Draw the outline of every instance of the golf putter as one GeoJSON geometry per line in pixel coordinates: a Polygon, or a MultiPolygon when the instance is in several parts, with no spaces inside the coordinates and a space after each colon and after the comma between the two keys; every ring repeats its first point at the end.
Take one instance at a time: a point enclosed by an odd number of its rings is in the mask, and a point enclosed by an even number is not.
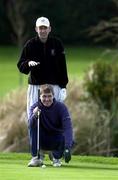
{"type": "MultiPolygon", "coordinates": [[[[39,160],[40,158],[40,113],[41,111],[39,107],[39,99],[40,95],[40,91],[38,88],[38,113],[37,126],[37,156],[39,160]]],[[[45,168],[46,166],[46,164],[45,166],[41,160],[39,166],[40,167],[45,168]]]]}
{"type": "Polygon", "coordinates": [[[39,140],[40,142],[39,136],[39,132],[40,126],[39,128],[40,124],[40,116],[39,118],[40,114],[39,110],[38,109],[38,113],[37,126],[37,155],[39,160],[40,158],[40,144],[39,140]]]}

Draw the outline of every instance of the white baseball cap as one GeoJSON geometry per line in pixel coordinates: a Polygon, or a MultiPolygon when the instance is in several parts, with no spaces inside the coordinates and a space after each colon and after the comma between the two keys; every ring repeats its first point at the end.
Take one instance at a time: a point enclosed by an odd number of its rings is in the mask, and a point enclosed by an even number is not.
{"type": "Polygon", "coordinates": [[[37,19],[36,22],[36,27],[44,26],[49,27],[50,26],[50,22],[49,22],[48,18],[44,17],[41,17],[37,19]]]}

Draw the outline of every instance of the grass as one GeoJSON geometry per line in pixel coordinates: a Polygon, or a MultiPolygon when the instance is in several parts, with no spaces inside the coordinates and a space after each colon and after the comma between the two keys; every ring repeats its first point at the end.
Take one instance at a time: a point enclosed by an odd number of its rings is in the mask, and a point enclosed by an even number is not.
{"type": "Polygon", "coordinates": [[[43,180],[71,180],[98,180],[116,180],[118,176],[118,159],[116,158],[95,157],[89,156],[73,156],[71,161],[68,165],[63,162],[63,166],[58,168],[54,167],[51,166],[50,161],[49,162],[47,155],[46,158],[45,163],[47,166],[45,169],[37,167],[35,168],[29,168],[28,169],[27,164],[30,159],[30,155],[27,153],[0,153],[0,179],[9,180],[22,180],[26,179],[30,180],[34,180],[38,179],[43,180]]]}
{"type": "Polygon", "coordinates": [[[25,76],[25,75],[20,76],[22,75],[19,73],[16,65],[19,57],[20,51],[15,47],[8,46],[6,47],[0,47],[0,53],[1,51],[0,56],[0,87],[1,85],[0,92],[0,97],[4,96],[7,93],[11,90],[16,88],[20,86],[20,80],[22,76],[22,80],[24,84],[26,84],[26,80],[27,80],[25,76]]]}
{"type": "MultiPolygon", "coordinates": [[[[17,88],[22,84],[24,86],[27,86],[27,75],[24,75],[20,73],[19,72],[16,65],[18,61],[21,49],[20,51],[18,48],[9,46],[0,46],[0,90],[0,97],[4,97],[10,90],[17,88]]],[[[97,60],[101,57],[103,56],[103,59],[104,60],[108,60],[112,58],[112,56],[110,53],[108,54],[103,55],[106,48],[100,47],[82,47],[78,46],[74,47],[66,47],[67,66],[68,68],[69,79],[75,78],[79,78],[82,79],[86,70],[91,63],[97,60]]]]}
{"type": "MultiPolygon", "coordinates": [[[[92,63],[101,59],[101,60],[105,61],[109,61],[113,60],[114,56],[117,52],[118,51],[112,48],[98,47],[81,47],[77,46],[79,47],[68,47],[67,50],[67,60],[68,70],[70,78],[76,77],[82,79],[87,69],[92,63]]],[[[115,57],[117,57],[116,55],[115,57]]]]}

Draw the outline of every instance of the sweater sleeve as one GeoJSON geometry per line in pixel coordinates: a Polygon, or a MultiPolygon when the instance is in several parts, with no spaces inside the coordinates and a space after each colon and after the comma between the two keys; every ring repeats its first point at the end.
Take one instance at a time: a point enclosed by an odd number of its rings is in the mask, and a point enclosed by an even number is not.
{"type": "Polygon", "coordinates": [[[68,82],[68,77],[67,68],[66,61],[65,50],[62,42],[58,39],[57,48],[57,54],[58,64],[59,62],[58,66],[60,74],[60,84],[59,84],[61,88],[66,88],[66,86],[68,82]]]}
{"type": "Polygon", "coordinates": [[[30,71],[30,66],[29,68],[28,63],[30,60],[29,51],[30,47],[29,49],[29,43],[27,42],[23,49],[19,60],[17,64],[17,66],[20,72],[26,74],[28,74],[30,71]]]}
{"type": "Polygon", "coordinates": [[[38,106],[38,103],[35,103],[35,104],[31,106],[29,116],[29,126],[31,127],[35,126],[37,121],[37,117],[35,116],[33,112],[34,108],[38,106]]]}
{"type": "Polygon", "coordinates": [[[71,148],[73,143],[73,136],[72,123],[70,115],[66,106],[65,105],[63,106],[62,117],[63,115],[62,120],[63,129],[65,140],[65,147],[67,148],[71,148]]]}

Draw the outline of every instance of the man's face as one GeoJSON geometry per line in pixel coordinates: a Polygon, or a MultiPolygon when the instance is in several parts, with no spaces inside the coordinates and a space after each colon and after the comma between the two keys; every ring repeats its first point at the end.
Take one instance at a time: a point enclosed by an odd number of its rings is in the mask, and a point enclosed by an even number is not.
{"type": "Polygon", "coordinates": [[[36,29],[35,29],[38,34],[39,38],[42,39],[47,39],[49,34],[51,30],[51,27],[41,26],[40,27],[36,27],[36,29]]]}
{"type": "Polygon", "coordinates": [[[52,102],[53,104],[53,99],[54,97],[52,93],[43,93],[40,95],[40,99],[43,105],[47,107],[51,106],[52,102]]]}

